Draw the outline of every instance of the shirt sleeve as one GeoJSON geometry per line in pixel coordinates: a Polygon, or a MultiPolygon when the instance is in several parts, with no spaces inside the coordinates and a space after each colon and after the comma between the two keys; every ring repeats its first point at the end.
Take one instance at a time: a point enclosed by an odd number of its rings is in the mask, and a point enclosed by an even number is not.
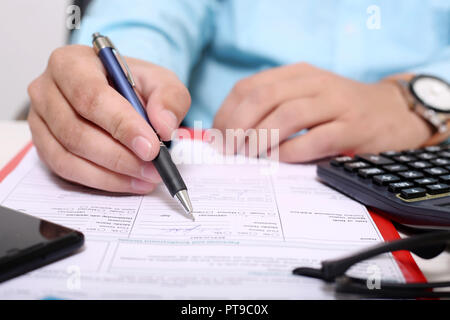
{"type": "Polygon", "coordinates": [[[214,32],[214,19],[216,0],[144,0],[134,1],[112,0],[95,0],[90,5],[85,13],[79,29],[72,35],[71,42],[92,46],[92,33],[97,32],[107,35],[123,55],[142,59],[170,69],[187,85],[191,69],[199,59],[203,50],[211,39],[214,32]]]}
{"type": "Polygon", "coordinates": [[[429,63],[418,66],[410,71],[415,74],[424,74],[433,75],[441,78],[445,80],[450,84],[450,43],[447,47],[433,57],[429,63]]]}
{"type": "Polygon", "coordinates": [[[450,3],[446,1],[435,1],[434,9],[436,13],[432,22],[433,23],[435,32],[439,35],[438,38],[442,39],[442,44],[434,53],[430,55],[426,62],[411,69],[410,71],[415,74],[427,74],[439,77],[450,83],[450,3]]]}

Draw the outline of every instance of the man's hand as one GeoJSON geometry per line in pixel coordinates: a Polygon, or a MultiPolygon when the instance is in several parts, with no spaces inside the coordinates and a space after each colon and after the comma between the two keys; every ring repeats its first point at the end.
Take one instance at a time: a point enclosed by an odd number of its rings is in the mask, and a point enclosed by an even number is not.
{"type": "MultiPolygon", "coordinates": [[[[159,142],[156,134],[146,122],[133,108],[130,103],[109,85],[104,68],[92,48],[84,46],[73,45],[55,50],[50,57],[47,68],[44,73],[30,84],[28,90],[31,101],[31,107],[28,119],[34,143],[41,158],[56,174],[68,180],[99,189],[116,192],[128,192],[142,194],[152,191],[160,180],[158,173],[150,161],[159,153],[159,142]]],[[[137,89],[144,101],[149,118],[157,133],[165,140],[170,139],[171,134],[179,125],[190,105],[190,97],[188,91],[172,72],[146,62],[135,59],[127,58],[127,62],[135,78],[137,89]]]]}
{"type": "MultiPolygon", "coordinates": [[[[408,105],[397,86],[393,83],[383,81],[375,84],[365,84],[347,79],[304,63],[281,67],[262,72],[238,82],[217,113],[213,126],[224,131],[228,129],[279,129],[280,141],[273,141],[268,144],[274,148],[278,147],[280,161],[293,162],[304,162],[345,152],[378,152],[392,149],[396,150],[417,147],[424,143],[431,135],[432,131],[426,122],[408,109],[408,105]],[[306,134],[289,138],[302,129],[310,129],[306,134]]],[[[243,149],[243,140],[238,148],[243,149]]],[[[260,154],[267,150],[259,150],[260,154]]]]}

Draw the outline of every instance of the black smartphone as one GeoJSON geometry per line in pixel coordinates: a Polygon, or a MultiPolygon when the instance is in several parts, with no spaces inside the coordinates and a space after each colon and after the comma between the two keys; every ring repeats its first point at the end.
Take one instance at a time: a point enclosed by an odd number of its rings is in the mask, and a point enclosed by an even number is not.
{"type": "Polygon", "coordinates": [[[83,246],[84,242],[84,236],[81,232],[44,220],[29,215],[6,207],[0,206],[0,282],[7,280],[52,262],[69,255],[83,246]]]}

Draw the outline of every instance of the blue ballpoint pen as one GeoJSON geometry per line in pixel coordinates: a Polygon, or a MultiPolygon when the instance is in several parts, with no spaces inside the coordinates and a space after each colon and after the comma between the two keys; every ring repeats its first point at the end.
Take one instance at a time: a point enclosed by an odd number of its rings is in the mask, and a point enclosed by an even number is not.
{"type": "MultiPolygon", "coordinates": [[[[144,107],[142,105],[135,91],[135,83],[126,62],[112,43],[109,38],[98,33],[93,33],[93,46],[114,86],[117,91],[128,100],[135,110],[146,120],[149,125],[153,128],[150,122],[144,107]],[[121,63],[126,68],[126,75],[122,68],[121,63]]],[[[194,219],[192,205],[183,180],[178,170],[172,160],[167,148],[164,143],[160,141],[160,150],[158,156],[152,161],[170,193],[172,197],[176,197],[180,202],[187,213],[194,219]]]]}

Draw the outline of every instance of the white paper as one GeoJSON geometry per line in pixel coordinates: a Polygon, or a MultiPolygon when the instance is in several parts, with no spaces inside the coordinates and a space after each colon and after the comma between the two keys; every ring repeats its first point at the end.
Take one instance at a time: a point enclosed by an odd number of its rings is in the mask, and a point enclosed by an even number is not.
{"type": "MultiPolygon", "coordinates": [[[[86,235],[86,243],[82,251],[60,261],[0,284],[0,299],[41,299],[50,298],[73,299],[335,299],[332,288],[320,281],[292,275],[293,268],[300,266],[319,266],[322,260],[340,257],[382,241],[381,236],[365,207],[318,182],[315,177],[315,166],[279,164],[276,170],[264,170],[269,163],[253,164],[182,164],[178,167],[189,189],[196,217],[195,223],[183,214],[180,204],[172,199],[163,185],[148,196],[123,196],[90,189],[66,182],[52,174],[39,160],[35,148],[31,150],[18,167],[0,185],[0,200],[2,205],[79,230],[86,235]]],[[[382,280],[405,281],[392,255],[385,255],[360,264],[349,270],[352,275],[367,278],[374,269],[379,270],[382,280]]],[[[176,150],[188,151],[195,147],[197,152],[210,155],[214,152],[206,145],[197,141],[181,141],[176,150]]]]}

